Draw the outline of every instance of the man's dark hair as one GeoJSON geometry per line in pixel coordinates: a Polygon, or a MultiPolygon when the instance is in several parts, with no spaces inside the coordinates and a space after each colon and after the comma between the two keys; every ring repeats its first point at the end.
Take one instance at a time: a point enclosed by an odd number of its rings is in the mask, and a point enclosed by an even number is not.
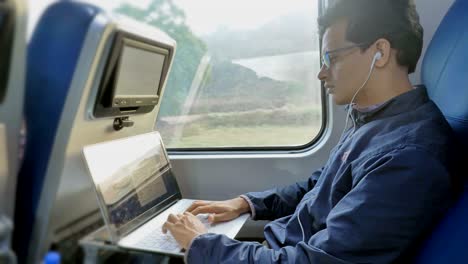
{"type": "Polygon", "coordinates": [[[346,34],[346,39],[357,44],[368,44],[361,49],[365,50],[381,37],[389,41],[393,49],[397,50],[397,60],[400,65],[408,67],[409,74],[414,72],[418,61],[421,55],[423,42],[423,29],[419,22],[419,16],[414,5],[413,0],[336,0],[334,4],[330,6],[318,20],[320,35],[321,38],[328,28],[337,22],[344,20],[348,22],[348,26],[346,34]]]}

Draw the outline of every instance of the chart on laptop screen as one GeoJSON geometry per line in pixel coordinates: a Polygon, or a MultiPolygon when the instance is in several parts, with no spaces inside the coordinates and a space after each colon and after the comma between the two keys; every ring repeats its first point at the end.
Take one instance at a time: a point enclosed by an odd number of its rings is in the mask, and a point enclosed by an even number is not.
{"type": "Polygon", "coordinates": [[[126,224],[165,199],[173,192],[173,186],[170,177],[167,173],[170,169],[170,165],[166,154],[158,134],[156,133],[114,141],[104,143],[86,147],[84,151],[90,172],[93,179],[105,205],[109,218],[110,223],[117,228],[126,224]]]}

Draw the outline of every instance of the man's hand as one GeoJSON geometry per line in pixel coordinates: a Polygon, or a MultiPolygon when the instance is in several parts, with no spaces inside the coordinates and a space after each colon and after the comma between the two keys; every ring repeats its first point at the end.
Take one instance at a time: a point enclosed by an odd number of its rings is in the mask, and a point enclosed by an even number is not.
{"type": "Polygon", "coordinates": [[[181,214],[176,215],[170,214],[167,220],[164,224],[162,228],[163,233],[167,233],[167,231],[170,231],[172,235],[178,243],[183,249],[187,249],[191,241],[197,236],[208,232],[203,223],[195,216],[191,213],[185,212],[183,215],[181,214]]]}
{"type": "Polygon", "coordinates": [[[208,217],[208,221],[212,223],[227,221],[234,219],[238,217],[242,214],[250,211],[250,208],[247,202],[243,198],[239,197],[229,200],[216,202],[196,201],[189,207],[186,211],[194,215],[203,214],[210,214],[208,217]]]}

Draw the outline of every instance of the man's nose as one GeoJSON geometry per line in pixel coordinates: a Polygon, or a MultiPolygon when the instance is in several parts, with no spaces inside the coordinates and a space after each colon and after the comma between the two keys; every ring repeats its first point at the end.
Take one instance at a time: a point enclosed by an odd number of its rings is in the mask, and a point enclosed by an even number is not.
{"type": "Polygon", "coordinates": [[[323,64],[318,74],[317,78],[321,81],[325,81],[328,75],[328,70],[325,64],[323,64]]]}

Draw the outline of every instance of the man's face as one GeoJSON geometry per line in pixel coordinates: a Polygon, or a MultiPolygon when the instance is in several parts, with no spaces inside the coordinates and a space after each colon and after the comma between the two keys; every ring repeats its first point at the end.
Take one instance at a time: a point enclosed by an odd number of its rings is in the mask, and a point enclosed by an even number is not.
{"type": "Polygon", "coordinates": [[[327,29],[323,37],[322,44],[322,54],[332,51],[329,56],[330,60],[330,69],[323,65],[318,75],[319,79],[324,82],[325,87],[333,96],[335,103],[339,105],[349,104],[357,90],[363,85],[369,72],[373,55],[367,54],[371,52],[361,52],[360,47],[353,47],[354,45],[363,43],[353,43],[346,40],[347,21],[341,21],[333,25],[327,29]],[[342,49],[336,52],[332,52],[338,49],[342,49]],[[341,48],[352,47],[348,49],[341,48]]]}

